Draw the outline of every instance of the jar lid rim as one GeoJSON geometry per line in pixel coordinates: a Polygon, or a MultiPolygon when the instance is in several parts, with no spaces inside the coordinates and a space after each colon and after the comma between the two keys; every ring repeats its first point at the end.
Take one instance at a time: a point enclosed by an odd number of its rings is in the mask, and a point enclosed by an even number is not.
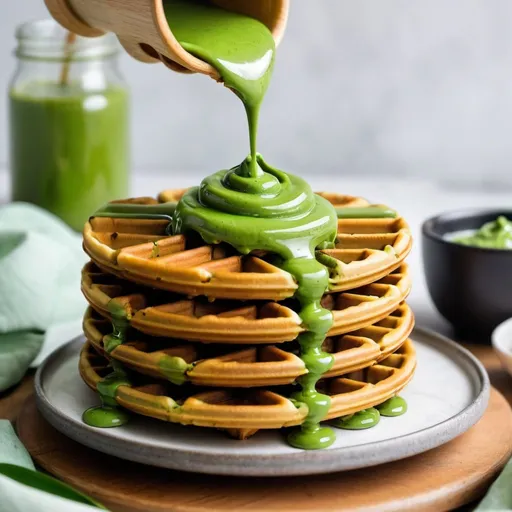
{"type": "MultiPolygon", "coordinates": [[[[40,19],[32,21],[26,22],[18,26],[15,33],[18,44],[16,54],[20,56],[44,58],[44,54],[48,54],[48,56],[56,57],[66,49],[66,39],[69,32],[52,19],[40,19]]],[[[71,45],[67,46],[67,50],[71,49],[71,60],[85,58],[95,58],[116,54],[120,51],[120,46],[116,36],[112,32],[101,36],[88,38],[77,35],[75,40],[71,45]]]]}

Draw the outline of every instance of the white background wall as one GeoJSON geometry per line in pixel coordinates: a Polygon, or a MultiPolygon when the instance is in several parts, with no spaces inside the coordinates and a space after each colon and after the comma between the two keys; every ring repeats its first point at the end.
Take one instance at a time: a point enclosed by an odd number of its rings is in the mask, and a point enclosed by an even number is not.
{"type": "MultiPolygon", "coordinates": [[[[275,165],[300,174],[324,171],[340,176],[346,173],[384,173],[439,178],[465,186],[467,182],[483,186],[512,185],[512,0],[291,0],[292,6],[288,29],[278,55],[278,62],[261,123],[260,150],[275,165]]],[[[133,156],[136,169],[210,172],[239,161],[247,150],[245,122],[242,109],[235,97],[209,79],[201,76],[185,76],[172,73],[161,65],[143,65],[123,55],[122,67],[133,91],[133,156]]],[[[5,90],[14,65],[12,54],[15,27],[18,23],[47,15],[42,0],[3,0],[0,21],[0,80],[5,90]]],[[[6,163],[8,131],[5,107],[0,118],[0,164],[6,163]]]]}

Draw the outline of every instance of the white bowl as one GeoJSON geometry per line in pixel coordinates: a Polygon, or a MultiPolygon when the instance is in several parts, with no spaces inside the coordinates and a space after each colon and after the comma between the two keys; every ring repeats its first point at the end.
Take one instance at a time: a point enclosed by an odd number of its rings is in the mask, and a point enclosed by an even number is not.
{"type": "Polygon", "coordinates": [[[512,318],[510,318],[498,325],[494,330],[491,337],[493,346],[504,368],[512,375],[512,318]]]}

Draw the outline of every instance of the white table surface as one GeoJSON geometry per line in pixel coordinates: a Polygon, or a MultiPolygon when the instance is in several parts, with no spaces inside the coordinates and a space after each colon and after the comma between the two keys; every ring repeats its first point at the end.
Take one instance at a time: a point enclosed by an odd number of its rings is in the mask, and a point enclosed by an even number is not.
{"type": "MultiPolygon", "coordinates": [[[[413,289],[408,301],[415,313],[418,325],[428,327],[449,335],[451,331],[448,325],[434,309],[427,291],[423,275],[420,232],[421,224],[426,218],[446,210],[477,207],[512,207],[512,190],[479,190],[475,188],[465,188],[455,185],[449,186],[426,180],[411,180],[396,178],[384,179],[377,177],[366,177],[362,178],[324,175],[318,173],[307,178],[315,191],[323,190],[363,196],[373,202],[386,204],[398,210],[406,219],[411,227],[415,241],[413,250],[407,261],[411,268],[413,280],[413,289]]],[[[132,186],[133,195],[153,195],[166,188],[180,188],[198,184],[205,173],[193,172],[140,172],[135,175],[132,186]]],[[[9,197],[8,174],[0,169],[0,203],[7,201],[9,197]]]]}

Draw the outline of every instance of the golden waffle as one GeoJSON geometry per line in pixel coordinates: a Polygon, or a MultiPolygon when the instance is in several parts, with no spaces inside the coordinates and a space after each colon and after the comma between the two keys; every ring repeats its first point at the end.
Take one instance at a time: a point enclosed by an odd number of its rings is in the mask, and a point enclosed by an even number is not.
{"type": "MultiPolygon", "coordinates": [[[[108,356],[136,371],[156,378],[167,379],[176,384],[188,381],[199,386],[240,387],[272,386],[292,383],[307,371],[303,362],[296,354],[297,346],[281,347],[270,345],[249,348],[228,346],[194,344],[182,341],[151,337],[132,329],[127,335],[126,341],[112,350],[108,356]]],[[[333,355],[335,364],[324,377],[334,377],[369,366],[393,353],[406,341],[414,325],[413,313],[404,303],[400,308],[376,324],[339,337],[326,339],[322,348],[333,355]]],[[[85,336],[98,352],[104,353],[104,339],[112,333],[112,323],[90,308],[85,315],[83,324],[85,336]]]]}
{"type": "MultiPolygon", "coordinates": [[[[233,436],[241,438],[247,437],[259,429],[272,429],[301,424],[307,415],[307,407],[302,404],[298,406],[274,389],[254,389],[246,390],[217,389],[203,390],[188,386],[180,387],[161,381],[143,379],[131,386],[118,386],[115,399],[119,405],[136,413],[166,421],[188,425],[228,429],[233,436]]],[[[409,339],[399,350],[373,366],[335,378],[322,381],[319,385],[321,391],[331,396],[331,407],[326,419],[331,419],[350,414],[379,404],[399,393],[412,378],[416,364],[415,350],[409,339]]],[[[82,349],[79,366],[81,376],[88,386],[95,390],[97,383],[111,371],[108,361],[94,350],[91,344],[87,342],[82,349]]]]}
{"type": "MultiPolygon", "coordinates": [[[[104,217],[92,217],[84,229],[84,249],[98,266],[123,278],[143,284],[191,296],[205,295],[209,297],[248,300],[266,299],[281,300],[293,296],[297,288],[294,278],[268,261],[264,253],[258,252],[245,256],[239,254],[226,244],[212,246],[199,242],[197,238],[182,235],[168,236],[166,232],[169,224],[167,220],[132,219],[104,217]]],[[[331,271],[331,291],[342,291],[366,285],[383,277],[399,266],[409,252],[412,242],[409,228],[402,217],[374,219],[338,219],[338,239],[334,249],[320,251],[320,259],[327,264],[331,271]]],[[[363,199],[333,194],[322,195],[337,207],[360,207],[370,204],[363,199]]],[[[162,202],[179,200],[185,190],[171,190],[161,193],[158,199],[162,202]]],[[[135,198],[124,202],[139,204],[158,204],[157,200],[150,198],[135,198]]]]}
{"type": "MultiPolygon", "coordinates": [[[[281,343],[294,340],[303,330],[299,315],[286,305],[273,302],[254,302],[243,304],[220,300],[211,303],[197,299],[185,299],[130,283],[104,272],[92,263],[87,263],[82,272],[82,290],[89,304],[102,315],[110,318],[109,305],[113,300],[124,309],[132,327],[146,334],[204,342],[243,344],[281,343]]],[[[329,332],[330,336],[340,335],[376,323],[396,310],[410,292],[410,282],[407,265],[403,263],[399,268],[377,282],[353,290],[324,296],[323,306],[332,310],[334,321],[333,326],[329,332]]]]}

